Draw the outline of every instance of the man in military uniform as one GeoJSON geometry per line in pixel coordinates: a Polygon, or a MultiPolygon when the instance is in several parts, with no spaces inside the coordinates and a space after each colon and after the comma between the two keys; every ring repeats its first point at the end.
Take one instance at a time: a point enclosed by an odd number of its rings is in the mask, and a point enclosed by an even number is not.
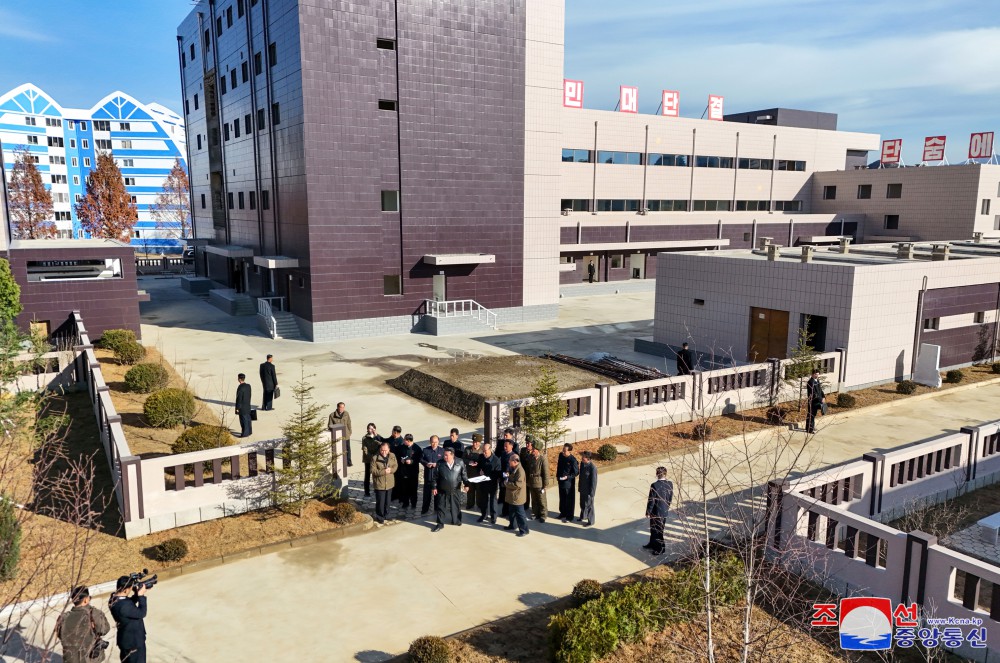
{"type": "Polygon", "coordinates": [[[536,446],[538,441],[532,440],[529,462],[526,468],[527,474],[527,482],[533,517],[543,524],[546,520],[547,514],[547,499],[545,490],[549,482],[549,467],[546,455],[536,446]]]}

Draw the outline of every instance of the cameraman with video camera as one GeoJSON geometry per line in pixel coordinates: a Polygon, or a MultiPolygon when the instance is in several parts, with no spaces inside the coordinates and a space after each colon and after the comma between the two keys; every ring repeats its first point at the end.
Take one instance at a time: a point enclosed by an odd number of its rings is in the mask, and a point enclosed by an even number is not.
{"type": "Polygon", "coordinates": [[[146,571],[141,574],[133,574],[129,576],[122,576],[118,579],[115,592],[109,601],[109,608],[117,627],[116,643],[119,649],[120,661],[131,663],[146,663],[146,652],[144,619],[147,613],[146,591],[156,583],[155,576],[148,580],[144,579],[146,571]]]}

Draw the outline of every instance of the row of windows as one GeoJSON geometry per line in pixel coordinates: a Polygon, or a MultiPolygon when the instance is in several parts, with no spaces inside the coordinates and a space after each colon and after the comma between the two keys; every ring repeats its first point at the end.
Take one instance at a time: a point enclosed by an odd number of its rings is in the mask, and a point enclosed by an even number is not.
{"type": "Polygon", "coordinates": [[[55,221],[71,221],[71,212],[67,211],[63,211],[61,212],[55,212],[55,221]]]}
{"type": "MultiPolygon", "coordinates": [[[[902,183],[888,183],[886,190],[886,199],[900,199],[902,196],[902,183]]],[[[872,195],[872,184],[859,184],[857,190],[857,199],[871,199],[872,195]]],[[[825,185],[823,189],[823,200],[835,200],[837,197],[837,185],[825,185]]]]}
{"type": "MultiPolygon", "coordinates": [[[[806,168],[806,161],[739,158],[705,155],[696,155],[693,160],[690,155],[682,154],[648,153],[645,157],[645,162],[652,166],[688,167],[692,165],[701,168],[718,168],[731,169],[738,166],[739,169],[763,170],[779,170],[804,172],[806,168]]],[[[596,151],[596,163],[610,164],[643,165],[645,156],[641,152],[609,151],[596,151]]],[[[583,149],[562,149],[562,162],[587,163],[594,163],[594,151],[583,149]]]]}
{"type": "Polygon", "coordinates": [[[111,129],[110,125],[110,121],[94,120],[94,131],[110,131],[111,129]]]}
{"type": "MultiPolygon", "coordinates": [[[[240,120],[236,119],[231,124],[227,122],[223,126],[223,141],[229,141],[230,137],[237,138],[241,136],[241,129],[240,120]]],[[[262,131],[267,129],[267,115],[264,109],[257,109],[257,130],[262,131]]],[[[271,120],[273,125],[280,125],[280,103],[273,103],[271,110],[271,120]]],[[[242,133],[249,135],[253,132],[252,114],[246,114],[243,119],[243,126],[242,133]]],[[[197,150],[203,149],[203,137],[200,133],[195,136],[197,150]]],[[[219,142],[218,130],[213,130],[211,143],[216,146],[219,142]]]]}
{"type": "MultiPolygon", "coordinates": [[[[589,199],[562,199],[560,209],[564,211],[583,212],[597,211],[602,212],[638,212],[642,201],[637,199],[598,199],[594,208],[594,202],[589,199]]],[[[688,200],[646,200],[646,210],[654,212],[688,211],[688,200]]],[[[691,211],[733,211],[732,200],[694,200],[691,204],[691,211]]],[[[735,211],[768,211],[770,207],[769,201],[751,201],[741,200],[736,202],[735,211]]],[[[789,201],[774,201],[774,211],[793,212],[801,212],[804,204],[800,199],[789,201]]]]}
{"type": "Polygon", "coordinates": [[[57,118],[50,118],[46,117],[46,126],[51,127],[62,127],[62,120],[57,118]]]}
{"type": "MultiPolygon", "coordinates": [[[[239,73],[236,68],[231,69],[229,73],[229,89],[235,90],[237,88],[239,79],[244,83],[250,82],[249,63],[245,61],[240,63],[239,73]]],[[[258,50],[253,57],[254,75],[260,75],[263,70],[263,58],[262,53],[258,50]]],[[[270,67],[274,67],[277,62],[277,56],[276,43],[272,42],[268,47],[268,63],[270,67]]],[[[225,95],[227,92],[227,78],[225,74],[220,74],[219,79],[220,94],[225,95]]]]}
{"type": "MultiPolygon", "coordinates": [[[[242,192],[236,192],[236,196],[234,199],[234,192],[228,192],[227,197],[227,204],[229,209],[245,209],[247,200],[249,201],[249,210],[256,210],[258,199],[256,191],[250,191],[247,196],[242,192]]],[[[269,190],[262,190],[260,193],[260,206],[262,210],[270,210],[269,190]]],[[[202,209],[206,209],[206,194],[200,194],[200,204],[202,209]]],[[[221,207],[221,198],[217,198],[217,199],[221,207]]]]}

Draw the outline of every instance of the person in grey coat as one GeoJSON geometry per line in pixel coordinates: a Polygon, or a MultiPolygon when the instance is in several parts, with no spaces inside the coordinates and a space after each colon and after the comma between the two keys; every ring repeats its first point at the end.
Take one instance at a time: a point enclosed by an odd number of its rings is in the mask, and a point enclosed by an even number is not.
{"type": "Polygon", "coordinates": [[[580,463],[578,482],[578,490],[580,495],[581,513],[577,521],[582,521],[585,526],[591,526],[595,522],[594,501],[597,484],[597,467],[592,461],[591,451],[584,451],[580,463]]]}
{"type": "Polygon", "coordinates": [[[468,489],[468,475],[463,461],[455,458],[454,450],[449,448],[444,450],[443,462],[436,467],[433,495],[437,498],[436,511],[437,523],[431,531],[436,532],[442,529],[446,523],[461,526],[461,513],[464,494],[468,489]]]}

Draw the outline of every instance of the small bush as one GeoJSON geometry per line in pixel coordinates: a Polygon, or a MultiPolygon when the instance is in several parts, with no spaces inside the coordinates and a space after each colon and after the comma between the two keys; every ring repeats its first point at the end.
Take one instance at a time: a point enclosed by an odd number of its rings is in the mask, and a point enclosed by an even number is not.
{"type": "Polygon", "coordinates": [[[181,424],[188,424],[195,414],[196,406],[193,394],[185,389],[167,388],[155,392],[148,397],[144,405],[144,414],[147,421],[151,426],[159,428],[171,428],[181,424]]]}
{"type": "Polygon", "coordinates": [[[120,364],[125,365],[134,365],[139,363],[145,358],[146,350],[141,344],[135,341],[122,343],[114,351],[114,355],[120,364]]]}
{"type": "Polygon", "coordinates": [[[839,393],[837,397],[837,406],[843,408],[852,408],[856,406],[856,397],[850,394],[846,393],[839,393]]]}
{"type": "Polygon", "coordinates": [[[326,512],[327,517],[333,522],[337,524],[344,525],[352,523],[356,513],[356,508],[351,502],[344,501],[333,504],[330,510],[326,512]]]}
{"type": "Polygon", "coordinates": [[[169,373],[162,365],[149,363],[135,365],[129,369],[124,376],[124,383],[127,390],[136,393],[149,393],[166,387],[169,380],[169,373]]]}
{"type": "Polygon", "coordinates": [[[572,591],[572,596],[575,600],[578,606],[588,602],[589,601],[601,597],[603,593],[603,588],[600,582],[592,579],[585,579],[577,582],[572,591]]]}
{"type": "Polygon", "coordinates": [[[118,348],[127,343],[133,343],[137,340],[134,331],[123,329],[111,329],[104,332],[99,342],[100,347],[111,351],[116,352],[118,348]]]}
{"type": "Polygon", "coordinates": [[[449,643],[443,638],[435,636],[423,636],[413,641],[410,646],[408,652],[410,660],[416,663],[449,663],[451,660],[451,649],[449,643]]]}
{"type": "Polygon", "coordinates": [[[172,453],[177,454],[219,448],[230,445],[233,440],[230,432],[226,427],[209,425],[198,425],[187,429],[175,440],[171,447],[172,453]]]}
{"type": "Polygon", "coordinates": [[[22,533],[20,524],[17,518],[17,510],[14,501],[0,494],[0,581],[7,581],[15,578],[20,558],[20,548],[22,533]]]}
{"type": "Polygon", "coordinates": [[[172,562],[181,560],[189,553],[188,546],[185,540],[180,538],[174,538],[166,540],[151,548],[148,554],[154,561],[165,562],[172,562]]]}
{"type": "Polygon", "coordinates": [[[603,461],[611,461],[615,460],[618,454],[617,449],[613,444],[603,444],[598,449],[596,453],[597,458],[603,461]]]}
{"type": "Polygon", "coordinates": [[[712,427],[705,423],[699,423],[694,426],[692,430],[692,438],[698,440],[706,440],[710,439],[712,432],[712,427]]]}
{"type": "Polygon", "coordinates": [[[991,372],[994,374],[1000,374],[1000,363],[993,363],[991,366],[991,372]]]}
{"type": "Polygon", "coordinates": [[[896,392],[900,394],[907,395],[913,394],[917,388],[917,384],[910,380],[903,380],[896,384],[896,392]]]}
{"type": "Polygon", "coordinates": [[[768,424],[773,425],[782,425],[784,424],[789,411],[785,408],[780,406],[771,406],[766,413],[766,419],[768,424]]]}
{"type": "Polygon", "coordinates": [[[952,370],[948,370],[945,375],[945,382],[955,384],[960,383],[964,377],[964,373],[960,370],[954,369],[952,370]]]}

